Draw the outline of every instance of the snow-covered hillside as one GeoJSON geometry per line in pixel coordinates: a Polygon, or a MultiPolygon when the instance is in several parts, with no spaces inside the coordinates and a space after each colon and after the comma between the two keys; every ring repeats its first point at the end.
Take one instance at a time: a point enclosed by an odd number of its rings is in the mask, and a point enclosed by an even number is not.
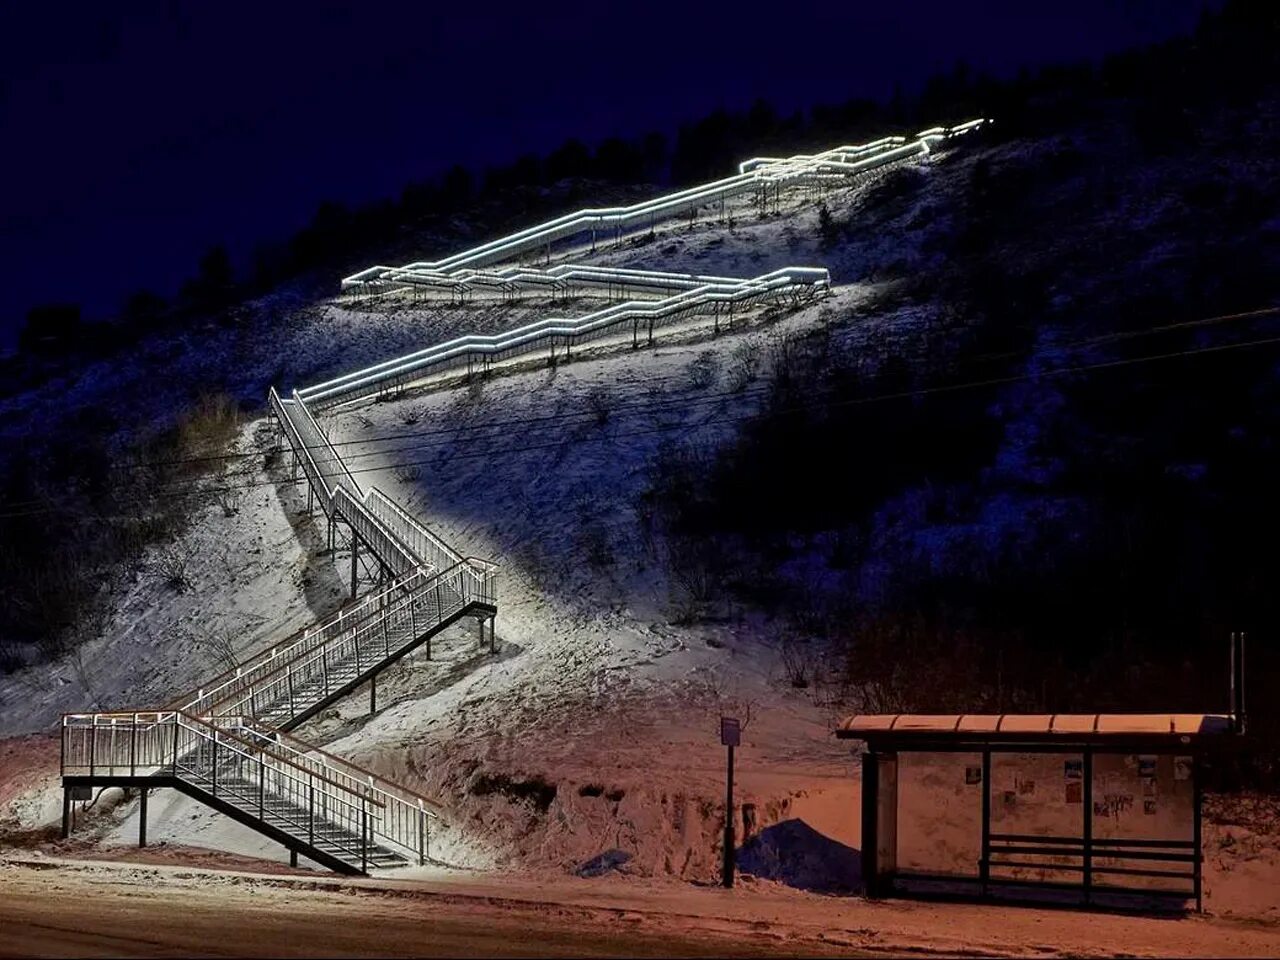
{"type": "MultiPolygon", "coordinates": [[[[496,649],[490,652],[467,620],[382,675],[373,716],[363,689],[304,725],[298,735],[440,800],[450,824],[432,855],[455,867],[627,871],[707,880],[718,869],[724,774],[716,721],[723,713],[749,717],[738,759],[739,836],[799,818],[815,832],[771,832],[744,853],[744,867],[803,886],[848,868],[859,845],[857,759],[829,735],[833,719],[849,707],[818,663],[800,663],[806,685],[795,686],[795,623],[774,620],[726,589],[710,589],[654,520],[647,498],[655,462],[672,446],[710,451],[730,441],[766,401],[765,381],[801,335],[825,330],[834,352],[859,356],[871,370],[888,357],[940,354],[955,319],[944,301],[899,296],[902,286],[948,267],[938,237],[964,227],[961,196],[980,163],[1035,166],[1075,148],[1068,140],[960,149],[821,198],[839,229],[823,232],[818,199],[794,199],[768,218],[740,206],[729,222],[661,223],[656,233],[579,259],[602,264],[747,278],[787,265],[827,266],[832,273],[833,295],[796,310],[756,310],[715,335],[709,317],[659,331],[652,348],[605,342],[555,366],[537,362],[324,413],[321,422],[362,480],[388,492],[462,552],[501,563],[496,649]]],[[[0,735],[26,734],[3,761],[19,786],[0,796],[23,829],[46,828],[58,817],[57,744],[45,736],[62,711],[125,708],[169,702],[248,655],[337,609],[346,599],[349,547],[327,552],[322,518],[305,516],[306,487],[291,482],[265,418],[246,423],[234,445],[234,481],[247,489],[232,511],[210,498],[185,532],[110,589],[110,616],[100,633],[60,663],[0,678],[0,735]],[[176,587],[162,572],[173,554],[185,558],[184,584],[176,587]]],[[[35,419],[57,393],[107,406],[174,403],[183,381],[230,370],[237,394],[260,399],[271,385],[293,388],[465,334],[502,331],[545,315],[585,313],[600,301],[482,301],[460,306],[402,300],[292,302],[283,294],[254,305],[248,325],[153,341],[129,364],[102,367],[5,402],[9,424],[35,419]],[[174,373],[151,391],[146,371],[159,361],[174,373]]],[[[152,798],[150,841],[286,861],[286,850],[180,797],[152,798]]],[[[922,496],[910,490],[883,505],[876,536],[938,558],[962,535],[925,522],[922,496]]],[[[102,849],[133,842],[138,809],[111,792],[88,814],[76,840],[102,849]]],[[[1276,853],[1264,842],[1243,865],[1224,839],[1209,860],[1210,889],[1239,890],[1235,877],[1275,874],[1276,853]]],[[[1038,423],[1032,397],[1010,414],[1000,465],[1018,471],[1038,423]]],[[[820,543],[783,572],[840,591],[820,543]]],[[[1013,523],[1020,514],[1000,501],[982,506],[995,521],[1013,523]]],[[[977,539],[998,527],[983,520],[962,528],[977,539]]],[[[794,464],[800,474],[848,451],[794,464]]],[[[879,587],[871,564],[861,575],[868,594],[879,587]]]]}
{"type": "MultiPolygon", "coordinates": [[[[790,801],[807,792],[838,791],[846,807],[852,763],[828,736],[832,712],[819,695],[789,687],[778,659],[775,627],[750,610],[720,603],[710,618],[691,615],[689,587],[673,580],[664,546],[640,506],[652,457],[668,439],[725,440],[759,403],[754,385],[786,339],[857,308],[871,294],[847,263],[833,296],[799,310],[753,310],[714,337],[710,319],[661,330],[652,349],[608,344],[553,367],[528,366],[475,381],[333,412],[324,423],[355,469],[399,499],[464,552],[502,563],[497,651],[481,648],[470,625],[453,627],[427,658],[420,651],[382,676],[375,716],[360,692],[304,726],[299,733],[441,800],[451,825],[435,855],[448,862],[481,866],[508,861],[573,868],[615,849],[639,871],[705,877],[715,870],[723,760],[715,729],[720,713],[750,714],[738,782],[758,828],[784,815],[790,801]]],[[[306,493],[270,453],[275,438],[264,419],[247,422],[234,443],[227,482],[246,488],[234,505],[208,500],[186,531],[113,587],[106,627],[63,661],[0,679],[0,730],[10,735],[50,730],[62,711],[127,708],[170,702],[245,656],[336,610],[345,600],[349,547],[327,552],[322,525],[305,515],[306,493]],[[182,557],[180,583],[166,573],[182,557]]],[[[279,298],[256,305],[250,326],[152,342],[128,363],[90,369],[75,383],[55,383],[7,402],[12,423],[35,416],[53,391],[107,405],[137,403],[159,358],[173,371],[146,400],[160,409],[179,394],[183,378],[228,369],[243,394],[313,381],[463,333],[499,331],[543,315],[585,312],[592,302],[480,301],[460,307],[393,299],[292,304],[279,298]]],[[[729,220],[660,226],[655,236],[601,249],[592,262],[693,273],[753,276],[784,265],[822,263],[816,201],[806,198],[762,219],[751,207],[731,208],[729,220]]],[[[155,798],[151,836],[156,840],[280,858],[284,851],[180,798],[155,798]]],[[[123,843],[132,833],[133,804],[114,809],[111,792],[93,812],[104,819],[82,836],[123,843]]],[[[57,815],[53,778],[20,806],[30,826],[57,815]]],[[[872,180],[824,199],[834,212],[852,212],[872,180]]]]}

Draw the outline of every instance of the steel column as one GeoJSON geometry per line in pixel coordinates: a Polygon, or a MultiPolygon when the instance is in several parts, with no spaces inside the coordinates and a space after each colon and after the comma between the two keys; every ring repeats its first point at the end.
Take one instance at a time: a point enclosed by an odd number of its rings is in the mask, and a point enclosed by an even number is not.
{"type": "Polygon", "coordinates": [[[1093,749],[1086,748],[1083,752],[1082,765],[1083,791],[1082,789],[1083,805],[1082,815],[1083,819],[1083,880],[1082,878],[1084,900],[1087,905],[1090,901],[1092,893],[1093,871],[1093,749]]]}
{"type": "Polygon", "coordinates": [[[862,825],[861,836],[862,854],[861,863],[863,892],[869,899],[879,896],[878,855],[878,823],[879,771],[877,754],[869,751],[862,755],[862,781],[861,788],[862,810],[862,825]]]}
{"type": "Polygon", "coordinates": [[[982,836],[981,843],[982,849],[979,867],[981,893],[984,898],[989,892],[991,846],[990,831],[991,813],[991,750],[982,751],[982,795],[981,830],[982,836]]]}
{"type": "Polygon", "coordinates": [[[1203,913],[1202,891],[1202,774],[1200,759],[1197,755],[1193,761],[1192,779],[1193,779],[1193,887],[1197,913],[1203,913]]]}

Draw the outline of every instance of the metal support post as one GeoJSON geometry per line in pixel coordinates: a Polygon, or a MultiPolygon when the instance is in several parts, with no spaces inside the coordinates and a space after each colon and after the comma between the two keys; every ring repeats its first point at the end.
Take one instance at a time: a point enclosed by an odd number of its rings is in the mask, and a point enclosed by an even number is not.
{"type": "Polygon", "coordinates": [[[376,713],[376,698],[377,694],[376,679],[376,673],[370,679],[370,706],[369,711],[371,716],[376,713]]]}
{"type": "Polygon", "coordinates": [[[361,822],[361,869],[362,873],[367,873],[368,855],[368,822],[367,799],[362,797],[361,822]]]}
{"type": "Polygon", "coordinates": [[[357,594],[357,570],[358,548],[358,540],[353,529],[351,540],[351,596],[354,600],[357,594]]]}
{"type": "Polygon", "coordinates": [[[71,789],[64,786],[61,838],[66,839],[70,836],[72,811],[71,800],[71,789]]]}
{"type": "Polygon", "coordinates": [[[425,864],[426,852],[426,818],[425,811],[420,805],[418,809],[418,858],[420,866],[425,864]]]}
{"type": "Polygon", "coordinates": [[[987,749],[982,752],[982,848],[980,864],[980,878],[981,896],[986,897],[989,891],[991,844],[990,836],[991,806],[991,750],[987,749]]]}
{"type": "Polygon", "coordinates": [[[879,770],[877,754],[869,751],[862,755],[862,780],[861,784],[862,814],[861,836],[862,840],[861,878],[864,895],[871,898],[879,896],[878,828],[879,784],[879,770]]]}
{"type": "Polygon", "coordinates": [[[1202,772],[1198,756],[1194,759],[1192,775],[1193,788],[1193,889],[1197,913],[1203,913],[1202,888],[1202,772]]]}
{"type": "Polygon", "coordinates": [[[1090,901],[1092,893],[1093,871],[1093,751],[1087,749],[1083,751],[1082,764],[1083,794],[1082,813],[1083,852],[1082,879],[1084,900],[1087,905],[1090,901]]]}
{"type": "Polygon", "coordinates": [[[147,818],[148,788],[142,787],[140,794],[139,831],[139,848],[147,847],[147,818]]]}
{"type": "Polygon", "coordinates": [[[730,743],[727,747],[727,773],[723,860],[722,883],[725,888],[732,888],[734,880],[735,858],[735,842],[733,794],[734,746],[730,743]]]}

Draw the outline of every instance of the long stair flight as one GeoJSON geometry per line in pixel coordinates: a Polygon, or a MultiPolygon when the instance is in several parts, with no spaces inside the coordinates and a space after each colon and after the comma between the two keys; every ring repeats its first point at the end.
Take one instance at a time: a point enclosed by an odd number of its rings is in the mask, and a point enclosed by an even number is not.
{"type": "Polygon", "coordinates": [[[416,649],[430,657],[432,637],[471,617],[495,647],[497,564],[457,553],[380,490],[361,487],[311,411],[395,392],[447,371],[464,368],[469,373],[546,349],[551,359],[593,339],[630,334],[633,347],[653,341],[654,327],[698,313],[721,317],[760,303],[800,303],[829,292],[830,275],[822,268],[790,267],[747,280],[575,263],[551,264],[553,244],[569,247],[569,255],[595,250],[602,231],[619,245],[629,230],[653,231],[658,221],[718,209],[745,197],[765,211],[786,189],[842,186],[868,173],[921,156],[988,121],[976,121],[814,154],[746,160],[735,176],[626,207],[581,210],[435,262],[371,267],[342,280],[342,297],[406,296],[466,300],[480,296],[601,294],[617,303],[576,318],[551,317],[493,336],[465,336],[280,396],[272,387],[268,407],[308,489],[308,510],[317,503],[328,523],[329,547],[344,524],[350,533],[352,598],[357,588],[357,559],[361,547],[381,570],[380,586],[348,607],[256,655],[162,710],[68,714],[62,718],[63,836],[70,834],[74,800],[87,800],[94,789],[115,786],[141,790],[140,842],[145,842],[147,791],[172,787],[325,867],[351,875],[428,860],[432,832],[443,820],[441,807],[428,798],[289,735],[296,727],[366,683],[374,694],[377,674],[416,649]],[[495,266],[532,255],[545,262],[495,266]]]}

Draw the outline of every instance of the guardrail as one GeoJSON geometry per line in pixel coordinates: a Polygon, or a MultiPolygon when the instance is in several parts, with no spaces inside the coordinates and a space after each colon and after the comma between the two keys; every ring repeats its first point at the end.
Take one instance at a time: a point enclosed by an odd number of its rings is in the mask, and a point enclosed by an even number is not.
{"type": "MultiPolygon", "coordinates": [[[[760,158],[745,162],[737,175],[624,207],[584,209],[433,262],[416,262],[401,268],[451,271],[464,267],[476,267],[509,259],[531,250],[548,248],[551,243],[591,232],[593,243],[598,230],[615,230],[619,237],[627,228],[642,226],[652,229],[657,221],[695,210],[705,205],[754,192],[762,187],[826,171],[848,176],[913,155],[929,153],[932,144],[969,132],[987,122],[979,118],[948,128],[934,128],[921,132],[912,143],[900,137],[883,138],[870,144],[843,146],[820,154],[775,160],[760,158]]],[[[380,280],[383,272],[398,268],[376,265],[343,279],[342,287],[349,290],[380,280]]]]}
{"type": "Polygon", "coordinates": [[[264,822],[286,828],[291,835],[313,847],[336,846],[340,858],[365,871],[377,837],[425,858],[428,812],[423,807],[420,846],[416,850],[399,827],[389,832],[382,822],[389,798],[400,805],[404,802],[366,778],[313,761],[253,730],[253,737],[241,736],[247,728],[235,724],[220,725],[173,710],[148,713],[65,715],[62,726],[62,776],[111,779],[127,776],[177,779],[264,822]]]}
{"type": "Polygon", "coordinates": [[[749,280],[708,283],[657,301],[634,301],[612,306],[575,318],[548,318],[492,336],[469,335],[375,365],[294,392],[296,400],[321,407],[370,396],[388,388],[397,389],[431,375],[480,363],[486,365],[561,345],[567,350],[631,324],[634,341],[638,341],[641,322],[647,325],[649,338],[655,326],[696,313],[747,306],[763,300],[824,294],[830,287],[830,273],[822,268],[787,267],[749,280]]]}
{"type": "Polygon", "coordinates": [[[393,602],[403,594],[430,577],[431,571],[419,569],[395,580],[382,589],[368,594],[358,602],[314,626],[305,629],[284,642],[274,645],[186,697],[174,708],[198,716],[206,717],[214,715],[216,705],[226,702],[243,691],[251,690],[255,683],[303,654],[320,649],[327,644],[356,630],[377,623],[386,611],[389,599],[393,602]]]}
{"type": "Polygon", "coordinates": [[[733,285],[742,282],[735,278],[684,274],[628,268],[575,264],[561,264],[543,269],[521,265],[490,269],[462,269],[450,272],[433,269],[405,267],[388,268],[377,283],[381,292],[411,291],[417,297],[433,292],[448,292],[451,301],[465,302],[479,293],[491,293],[509,299],[528,293],[572,297],[588,291],[602,291],[609,299],[624,299],[634,296],[663,296],[712,284],[733,285]]]}
{"type": "Polygon", "coordinates": [[[206,693],[187,707],[207,717],[280,715],[289,719],[272,724],[278,727],[292,722],[372,670],[380,669],[417,643],[424,634],[474,603],[494,605],[493,574],[485,575],[465,561],[443,571],[431,572],[421,568],[376,595],[377,613],[352,622],[347,630],[308,636],[278,657],[259,662],[249,670],[206,693]]]}
{"type": "Polygon", "coordinates": [[[338,516],[352,528],[385,566],[397,576],[403,576],[424,565],[437,569],[463,561],[463,557],[401,509],[387,496],[374,488],[364,492],[331,442],[296,391],[292,400],[282,399],[273,386],[269,393],[269,403],[314,493],[319,497],[322,511],[331,519],[338,516]]]}
{"type": "Polygon", "coordinates": [[[438,812],[439,805],[428,798],[342,758],[306,743],[280,731],[258,724],[247,718],[240,718],[241,728],[257,737],[270,739],[276,749],[285,751],[296,763],[344,784],[353,792],[360,791],[378,801],[382,805],[374,836],[392,845],[417,856],[421,864],[429,854],[430,831],[433,821],[437,824],[444,822],[438,812]]]}

